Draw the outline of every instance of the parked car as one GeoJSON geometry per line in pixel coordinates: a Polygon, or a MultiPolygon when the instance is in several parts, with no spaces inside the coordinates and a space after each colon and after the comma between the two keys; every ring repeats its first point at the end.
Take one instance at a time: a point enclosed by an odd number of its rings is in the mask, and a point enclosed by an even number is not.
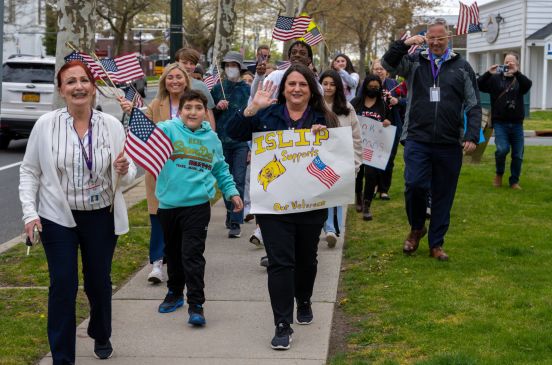
{"type": "Polygon", "coordinates": [[[2,97],[0,117],[0,149],[6,149],[11,139],[28,138],[36,120],[43,114],[52,110],[54,91],[55,57],[16,56],[8,59],[2,66],[2,97]]]}

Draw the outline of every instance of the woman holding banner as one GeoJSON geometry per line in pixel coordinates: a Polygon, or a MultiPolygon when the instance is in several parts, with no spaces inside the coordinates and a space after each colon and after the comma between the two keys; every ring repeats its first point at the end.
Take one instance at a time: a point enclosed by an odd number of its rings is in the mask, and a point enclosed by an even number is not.
{"type": "MultiPolygon", "coordinates": [[[[362,163],[362,149],[359,122],[355,111],[351,104],[346,99],[344,92],[342,79],[338,73],[334,70],[327,70],[322,73],[319,79],[324,91],[324,99],[328,108],[334,112],[337,116],[341,127],[351,126],[352,130],[355,161],[355,172],[358,173],[362,163]]],[[[343,206],[333,207],[328,209],[328,217],[324,226],[328,247],[333,248],[337,242],[335,222],[334,221],[336,217],[339,232],[343,233],[343,206]]]]}
{"type": "Polygon", "coordinates": [[[94,78],[86,65],[79,61],[69,61],[60,68],[56,80],[59,93],[67,106],[45,114],[38,119],[31,132],[20,171],[19,195],[22,207],[26,235],[31,239],[39,231],[47,259],[50,281],[48,297],[48,319],[47,330],[53,364],[75,364],[76,322],[75,306],[78,288],[78,254],[80,249],[85,292],[90,304],[90,317],[87,332],[94,341],[94,355],[102,360],[111,357],[113,350],[110,340],[111,334],[111,266],[118,235],[128,232],[129,227],[126,207],[121,188],[116,190],[118,175],[122,186],[130,184],[134,179],[136,169],[132,161],[126,158],[123,153],[125,134],[122,124],[113,117],[92,108],[96,93],[94,78]]]}
{"type": "MultiPolygon", "coordinates": [[[[381,79],[376,75],[372,74],[368,74],[364,80],[361,88],[360,95],[352,100],[351,103],[355,109],[357,115],[373,119],[381,123],[385,127],[394,124],[394,119],[392,113],[383,97],[383,87],[381,79]]],[[[369,221],[373,219],[370,209],[371,204],[379,178],[384,172],[368,165],[363,165],[357,176],[355,189],[357,205],[357,211],[362,211],[364,220],[369,221]],[[364,179],[364,193],[363,190],[363,177],[364,179]]]]}
{"type": "MultiPolygon", "coordinates": [[[[257,221],[261,228],[269,262],[268,271],[268,286],[276,329],[271,343],[272,349],[285,350],[290,348],[293,318],[294,298],[297,302],[297,324],[310,324],[313,319],[311,300],[317,269],[317,251],[320,232],[327,218],[327,208],[291,214],[256,214],[257,221]]],[[[297,63],[291,65],[286,71],[278,89],[277,99],[271,98],[276,89],[270,81],[266,82],[256,93],[251,104],[244,111],[238,111],[229,127],[228,133],[233,139],[247,141],[252,139],[252,133],[292,129],[311,129],[314,134],[323,129],[340,126],[337,116],[326,107],[316,79],[307,66],[297,63]]]]}
{"type": "MultiPolygon", "coordinates": [[[[166,66],[159,80],[159,84],[158,93],[145,112],[146,116],[156,123],[163,121],[172,119],[178,116],[179,100],[183,93],[190,90],[191,81],[186,71],[177,63],[173,63],[166,66]]],[[[155,195],[155,178],[148,172],[145,173],[146,193],[147,203],[151,226],[149,254],[150,263],[152,264],[152,270],[148,276],[148,281],[154,284],[158,284],[162,282],[164,278],[163,269],[163,258],[164,242],[162,228],[157,213],[159,203],[155,195]]],[[[120,97],[119,102],[124,112],[130,115],[133,106],[132,102],[120,97]]],[[[160,312],[167,312],[160,309],[160,312]]]]}

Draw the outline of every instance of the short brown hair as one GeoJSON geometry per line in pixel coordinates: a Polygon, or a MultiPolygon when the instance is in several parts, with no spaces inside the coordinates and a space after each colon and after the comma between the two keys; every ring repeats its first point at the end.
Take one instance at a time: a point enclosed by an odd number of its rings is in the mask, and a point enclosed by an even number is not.
{"type": "Polygon", "coordinates": [[[186,60],[190,61],[195,64],[199,63],[200,57],[200,53],[194,49],[186,47],[182,48],[176,52],[175,57],[176,62],[180,61],[181,60],[186,60]]]}
{"type": "Polygon", "coordinates": [[[201,92],[196,90],[189,90],[184,92],[180,98],[179,103],[179,111],[184,106],[185,102],[194,100],[198,100],[201,101],[205,109],[207,109],[207,99],[205,95],[201,92]]]}

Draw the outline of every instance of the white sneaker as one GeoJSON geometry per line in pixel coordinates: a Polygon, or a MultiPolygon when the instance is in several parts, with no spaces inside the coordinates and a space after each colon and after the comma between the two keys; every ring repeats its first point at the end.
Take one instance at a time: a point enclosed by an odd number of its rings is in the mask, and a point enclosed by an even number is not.
{"type": "Polygon", "coordinates": [[[163,266],[163,259],[155,261],[152,265],[154,267],[148,276],[148,281],[152,283],[153,284],[157,284],[161,283],[164,279],[163,266]]]}
{"type": "Polygon", "coordinates": [[[328,247],[330,248],[334,248],[336,245],[337,241],[337,237],[335,233],[333,232],[328,232],[326,235],[326,239],[328,247]]]}
{"type": "Polygon", "coordinates": [[[255,245],[255,246],[260,247],[263,245],[263,241],[261,231],[259,227],[256,227],[255,231],[253,233],[250,237],[249,241],[255,245]]]}

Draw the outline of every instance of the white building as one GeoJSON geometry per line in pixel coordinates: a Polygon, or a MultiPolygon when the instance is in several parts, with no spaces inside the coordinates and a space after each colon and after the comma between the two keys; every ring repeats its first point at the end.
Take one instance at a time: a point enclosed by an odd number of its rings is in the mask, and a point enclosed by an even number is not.
{"type": "Polygon", "coordinates": [[[45,31],[45,0],[3,0],[4,12],[4,20],[3,63],[10,55],[17,54],[25,54],[37,56],[45,55],[45,50],[42,41],[45,31]]]}
{"type": "Polygon", "coordinates": [[[534,82],[530,94],[530,108],[552,108],[552,93],[549,88],[552,83],[552,53],[548,57],[545,48],[552,47],[552,0],[495,0],[480,6],[480,18],[486,32],[482,33],[469,34],[467,42],[467,57],[476,72],[483,73],[493,64],[502,64],[506,52],[511,51],[517,52],[520,56],[521,71],[534,82]]]}

